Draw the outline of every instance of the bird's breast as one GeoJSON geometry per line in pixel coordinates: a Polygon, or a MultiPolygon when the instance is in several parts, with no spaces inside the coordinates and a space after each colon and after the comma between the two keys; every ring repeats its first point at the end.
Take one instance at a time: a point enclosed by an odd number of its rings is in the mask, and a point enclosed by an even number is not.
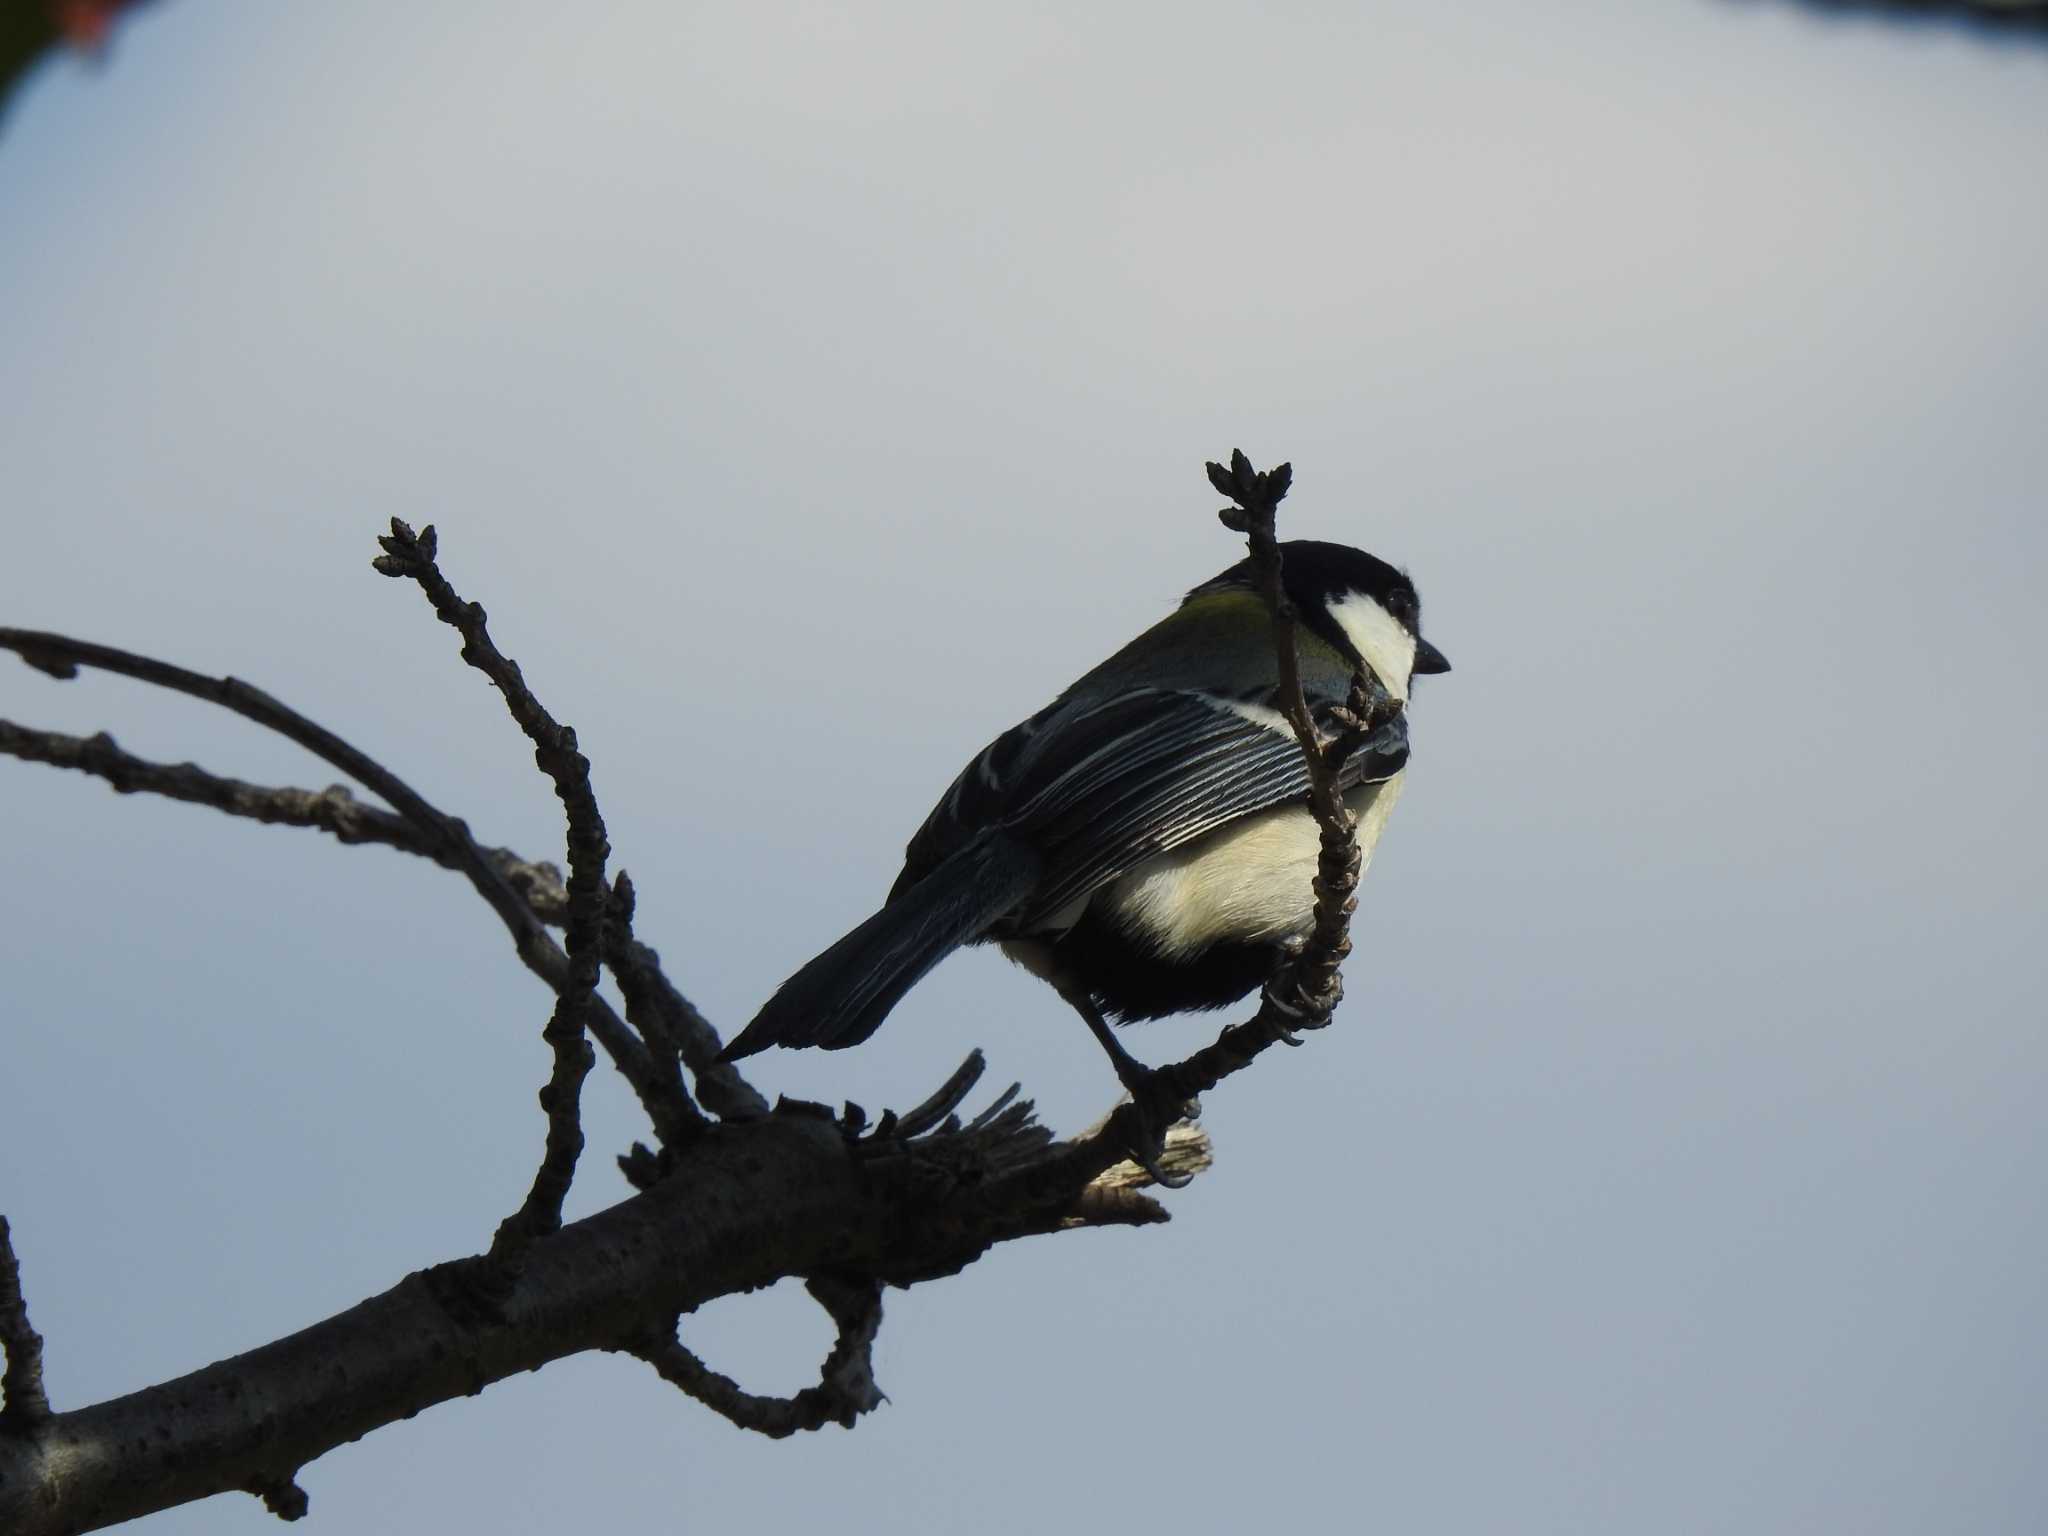
{"type": "MultiPolygon", "coordinates": [[[[1186,959],[1219,942],[1278,943],[1307,935],[1313,923],[1313,880],[1320,851],[1320,832],[1306,806],[1288,805],[1245,816],[1176,849],[1157,855],[1093,894],[1089,902],[1104,917],[1163,959],[1186,959]]],[[[1362,874],[1402,787],[1403,773],[1387,780],[1358,786],[1346,794],[1346,805],[1357,818],[1362,874]]]]}

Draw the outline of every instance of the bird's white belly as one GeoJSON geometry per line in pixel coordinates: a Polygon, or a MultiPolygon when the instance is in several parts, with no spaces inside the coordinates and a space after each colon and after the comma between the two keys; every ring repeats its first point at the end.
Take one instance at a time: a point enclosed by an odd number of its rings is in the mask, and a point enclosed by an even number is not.
{"type": "MultiPolygon", "coordinates": [[[[1321,835],[1306,806],[1286,806],[1243,817],[1181,847],[1154,857],[1095,894],[1091,901],[1126,930],[1148,942],[1163,959],[1190,957],[1217,942],[1277,942],[1306,936],[1313,924],[1313,886],[1321,835]]],[[[1346,805],[1357,818],[1362,874],[1402,787],[1404,774],[1386,781],[1358,786],[1346,795],[1346,805]]]]}

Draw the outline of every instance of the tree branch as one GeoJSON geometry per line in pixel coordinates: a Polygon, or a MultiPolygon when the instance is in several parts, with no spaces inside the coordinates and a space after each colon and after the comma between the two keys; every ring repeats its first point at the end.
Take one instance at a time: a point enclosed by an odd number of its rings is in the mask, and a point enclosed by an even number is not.
{"type": "MultiPolygon", "coordinates": [[[[560,1226],[561,1213],[584,1143],[580,1119],[580,1091],[594,1061],[583,1023],[599,982],[610,901],[603,880],[610,845],[590,780],[588,759],[580,752],[574,730],[557,722],[529,689],[517,664],[500,652],[490,636],[483,606],[462,600],[437,566],[437,531],[430,525],[419,534],[395,517],[373,567],[386,576],[416,581],[441,620],[462,635],[461,658],[493,681],[518,726],[534,745],[536,764],[549,777],[565,810],[569,900],[565,942],[570,970],[542,1034],[553,1054],[551,1074],[538,1096],[549,1120],[543,1156],[525,1202],[499,1226],[490,1256],[501,1259],[560,1226]]],[[[650,1066],[661,1075],[664,1100],[689,1102],[671,1051],[650,1053],[650,1066]]]]}
{"type": "Polygon", "coordinates": [[[1983,38],[2037,43],[2048,39],[2048,0],[1790,0],[1796,7],[1836,21],[1851,18],[1916,27],[1938,25],[1978,32],[1983,38]]]}
{"type": "Polygon", "coordinates": [[[37,1434],[52,1415],[42,1374],[43,1340],[30,1324],[8,1220],[0,1215],[0,1356],[5,1360],[4,1372],[0,1372],[0,1436],[37,1434]]]}
{"type": "MultiPolygon", "coordinates": [[[[634,889],[624,876],[604,887],[605,834],[573,734],[552,720],[489,639],[481,609],[461,601],[437,570],[433,537],[394,523],[379,569],[420,582],[441,617],[463,633],[463,655],[496,682],[565,804],[571,877],[491,851],[356,749],[247,685],[46,633],[0,629],[0,644],[60,678],[90,664],[214,701],[302,743],[392,803],[393,812],[358,804],[345,792],[268,788],[133,757],[107,737],[77,738],[0,724],[0,751],[98,775],[123,792],[146,791],[409,851],[463,872],[506,921],[521,957],[557,991],[548,1152],[525,1206],[503,1225],[490,1253],[434,1266],[327,1322],[177,1381],[46,1420],[35,1436],[0,1437],[0,1528],[24,1536],[84,1530],[232,1488],[251,1491],[287,1518],[305,1512],[296,1472],[327,1449],[450,1397],[584,1349],[630,1351],[734,1422],[774,1435],[853,1419],[882,1400],[871,1370],[881,1291],[955,1273],[996,1243],[1083,1226],[1142,1225],[1168,1218],[1124,1153],[1135,1141],[1130,1104],[1075,1141],[1055,1146],[1014,1085],[963,1124],[960,1110],[985,1069],[979,1050],[930,1098],[902,1116],[785,1101],[772,1113],[731,1068],[714,1063],[718,1035],[663,975],[657,954],[633,936],[634,889]],[[706,1301],[792,1276],[802,1275],[839,1327],[818,1385],[783,1400],[748,1393],[698,1360],[677,1337],[677,1320],[706,1301]],[[621,1163],[640,1194],[596,1216],[562,1227],[558,1211],[578,1150],[579,1013],[640,1092],[664,1144],[658,1155],[638,1146],[621,1163]],[[620,1021],[593,992],[599,962],[611,964],[628,1002],[620,1021]],[[724,1123],[710,1125],[682,1089],[680,1059],[724,1123]],[[545,919],[567,923],[568,954],[546,934],[545,919]]],[[[1289,472],[1257,474],[1241,454],[1210,473],[1236,503],[1224,520],[1245,531],[1273,616],[1280,704],[1302,744],[1322,843],[1313,933],[1250,1018],[1160,1074],[1183,1099],[1205,1091],[1335,1005],[1357,864],[1352,823],[1337,790],[1337,769],[1390,701],[1362,674],[1331,741],[1321,739],[1303,697],[1273,523],[1289,472]]],[[[1207,1167],[1212,1151],[1198,1126],[1174,1128],[1161,1163],[1178,1173],[1207,1167]]],[[[8,1329],[10,1415],[32,1333],[8,1329]]]]}
{"type": "MultiPolygon", "coordinates": [[[[415,841],[414,850],[464,875],[506,926],[520,960],[558,994],[569,984],[569,959],[497,864],[473,841],[464,822],[441,813],[394,774],[343,739],[237,678],[211,678],[155,659],[52,633],[0,627],[0,649],[16,651],[29,665],[60,679],[74,678],[80,665],[108,671],[220,705],[305,747],[391,804],[415,841]]],[[[586,1023],[638,1096],[659,1138],[666,1143],[692,1135],[704,1122],[695,1104],[671,1092],[655,1070],[645,1044],[601,997],[592,997],[585,1011],[586,1023]]],[[[81,761],[62,765],[100,771],[81,761]]],[[[202,799],[197,792],[180,798],[202,799]]]]}
{"type": "Polygon", "coordinates": [[[656,1047],[657,1062],[671,1072],[677,1053],[690,1071],[701,1106],[722,1120],[753,1119],[769,1112],[767,1102],[741,1075],[736,1065],[718,1059],[722,1043],[716,1029],[667,978],[658,953],[635,936],[633,922],[636,903],[633,884],[622,872],[615,884],[611,920],[606,929],[605,961],[618,981],[631,1019],[656,1047]],[[659,1061],[664,1051],[669,1052],[667,1063],[659,1061]]]}
{"type": "Polygon", "coordinates": [[[1337,712],[1340,733],[1326,742],[1316,725],[1301,686],[1296,640],[1296,616],[1283,584],[1283,557],[1275,530],[1277,507],[1291,486],[1291,465],[1283,464],[1268,473],[1256,472],[1242,451],[1234,451],[1229,469],[1212,461],[1206,466],[1212,485],[1234,500],[1218,517],[1225,525],[1246,535],[1253,567],[1270,611],[1279,676],[1278,701],[1299,742],[1310,783],[1307,801],[1321,834],[1312,937],[1288,969],[1285,987],[1267,989],[1265,1011],[1277,1011],[1307,1028],[1325,1025],[1343,995],[1339,967],[1350,951],[1348,929],[1361,862],[1355,839],[1356,821],[1345,806],[1339,778],[1345,760],[1379,724],[1403,707],[1362,664],[1353,677],[1346,708],[1337,712]]]}
{"type": "MultiPolygon", "coordinates": [[[[120,794],[150,793],[263,823],[319,830],[346,845],[377,845],[420,856],[451,870],[458,868],[454,856],[422,836],[399,815],[356,799],[346,786],[337,784],[318,791],[298,787],[261,785],[209,772],[193,763],[165,764],[127,752],[105,731],[86,738],[0,720],[0,754],[100,777],[120,794]]],[[[481,855],[541,922],[558,926],[566,921],[569,898],[560,872],[552,863],[527,861],[511,849],[478,846],[481,855]]]]}
{"type": "Polygon", "coordinates": [[[880,1286],[815,1276],[806,1287],[834,1319],[838,1334],[821,1368],[819,1384],[785,1399],[748,1393],[730,1378],[709,1368],[670,1331],[628,1351],[650,1364],[668,1382],[741,1428],[779,1439],[834,1423],[850,1429],[858,1417],[887,1399],[874,1381],[872,1349],[883,1316],[880,1286]]]}
{"type": "MultiPolygon", "coordinates": [[[[321,830],[345,844],[385,846],[456,870],[455,858],[396,814],[356,799],[344,785],[321,790],[261,785],[211,773],[193,763],[165,764],[128,753],[105,731],[86,738],[0,721],[0,754],[99,776],[120,793],[152,793],[265,823],[321,830]]],[[[767,1101],[745,1081],[736,1065],[716,1059],[722,1043],[716,1029],[664,974],[658,953],[633,936],[630,882],[620,875],[604,934],[605,958],[626,995],[628,1020],[654,1047],[648,1060],[658,1091],[666,1093],[672,1064],[663,1060],[664,1040],[677,1050],[693,1077],[701,1106],[721,1119],[755,1118],[768,1112],[767,1101]]],[[[509,848],[480,846],[480,853],[540,922],[559,926],[568,920],[568,892],[559,869],[549,862],[529,860],[509,848]]],[[[557,949],[536,973],[555,990],[566,983],[567,961],[557,949]]]]}
{"type": "Polygon", "coordinates": [[[1129,1214],[1078,1184],[1051,1218],[1040,1208],[991,1209],[981,1195],[992,1177],[1041,1155],[1048,1139],[1026,1105],[1012,1104],[982,1127],[903,1142],[851,1138],[830,1114],[793,1104],[762,1120],[710,1128],[676,1156],[676,1175],[613,1207],[533,1241],[487,1311],[450,1304],[444,1266],[408,1277],[395,1287],[311,1328],[174,1381],[50,1419],[32,1441],[0,1437],[0,1530],[19,1536],[85,1531],[228,1490],[289,1490],[300,1468],[336,1446],[513,1374],[589,1349],[637,1351],[676,1318],[717,1297],[753,1290],[794,1273],[902,1285],[959,1272],[994,1244],[1071,1225],[1129,1225],[1129,1214]]]}
{"type": "MultiPolygon", "coordinates": [[[[1293,610],[1282,583],[1282,557],[1275,531],[1276,508],[1291,486],[1291,465],[1260,473],[1239,450],[1228,468],[1212,462],[1206,466],[1211,484],[1234,502],[1218,515],[1224,525],[1245,534],[1255,574],[1273,617],[1279,707],[1295,731],[1311,781],[1306,804],[1319,825],[1320,843],[1313,925],[1307,942],[1263,993],[1259,1010],[1251,1018],[1223,1029],[1213,1043],[1154,1073],[1164,1097],[1195,1100],[1277,1043],[1299,1045],[1296,1028],[1323,1026],[1342,997],[1340,966],[1350,951],[1349,929],[1360,865],[1354,822],[1337,787],[1344,758],[1400,704],[1363,668],[1354,677],[1346,708],[1335,714],[1341,731],[1327,742],[1318,731],[1301,687],[1293,610]]],[[[1065,1190],[1096,1180],[1123,1158],[1123,1149],[1141,1143],[1143,1123],[1137,1106],[1125,1103],[1089,1134],[1062,1145],[1040,1162],[1020,1169],[987,1192],[992,1204],[1057,1205],[1065,1190]]]]}

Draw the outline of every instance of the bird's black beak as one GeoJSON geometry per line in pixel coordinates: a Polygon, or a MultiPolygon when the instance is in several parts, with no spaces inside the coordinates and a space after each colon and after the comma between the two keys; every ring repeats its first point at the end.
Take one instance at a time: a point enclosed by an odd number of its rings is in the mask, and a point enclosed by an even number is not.
{"type": "Polygon", "coordinates": [[[1445,655],[1431,643],[1418,637],[1412,671],[1416,675],[1429,675],[1446,673],[1451,670],[1451,664],[1445,655]]]}

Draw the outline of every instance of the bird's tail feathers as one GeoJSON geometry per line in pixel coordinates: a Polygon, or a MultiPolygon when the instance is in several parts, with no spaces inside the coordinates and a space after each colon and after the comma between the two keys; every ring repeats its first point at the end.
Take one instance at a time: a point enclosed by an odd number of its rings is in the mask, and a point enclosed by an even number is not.
{"type": "Polygon", "coordinates": [[[774,1045],[839,1049],[859,1044],[871,1036],[906,993],[949,952],[983,934],[994,921],[1031,891],[1042,871],[1038,855],[998,833],[975,840],[802,967],[781,986],[750,1023],[721,1053],[721,1060],[735,1060],[774,1045]]]}

